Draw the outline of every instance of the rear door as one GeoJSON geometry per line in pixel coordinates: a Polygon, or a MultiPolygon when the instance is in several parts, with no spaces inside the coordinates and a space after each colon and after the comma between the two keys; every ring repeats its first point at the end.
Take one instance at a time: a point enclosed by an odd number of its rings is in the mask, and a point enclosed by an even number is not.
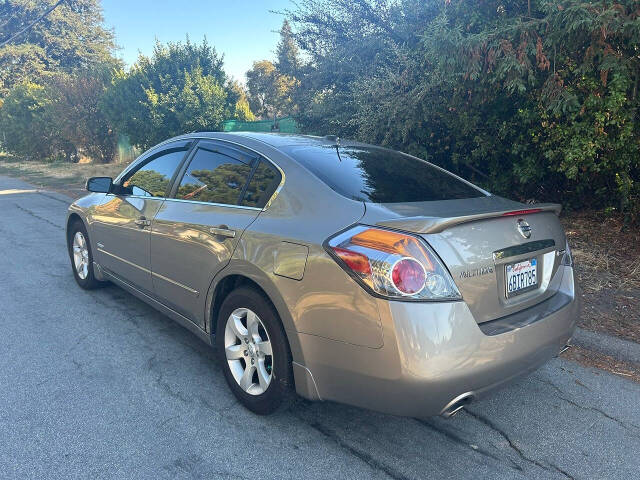
{"type": "Polygon", "coordinates": [[[202,140],[196,146],[179,175],[171,194],[153,220],[151,240],[151,258],[154,292],[161,301],[203,328],[205,303],[207,292],[213,278],[229,261],[244,230],[254,221],[280,180],[278,171],[255,153],[217,141],[202,140]]]}
{"type": "Polygon", "coordinates": [[[101,266],[146,293],[152,293],[151,267],[149,251],[149,236],[151,221],[159,210],[169,190],[172,178],[176,173],[190,145],[189,141],[180,141],[163,146],[140,160],[116,181],[115,186],[117,193],[106,195],[107,201],[101,205],[92,208],[92,229],[97,245],[97,259],[101,266]]]}

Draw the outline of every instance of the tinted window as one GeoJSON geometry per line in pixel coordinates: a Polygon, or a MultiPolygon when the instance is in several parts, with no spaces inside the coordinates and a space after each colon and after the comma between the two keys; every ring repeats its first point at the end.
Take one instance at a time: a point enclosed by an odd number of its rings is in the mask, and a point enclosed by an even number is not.
{"type": "Polygon", "coordinates": [[[184,143],[172,148],[158,153],[151,156],[150,159],[145,160],[141,166],[126,175],[121,183],[123,189],[122,193],[130,195],[158,197],[164,197],[174,174],[189,147],[189,143],[184,143]]]}
{"type": "Polygon", "coordinates": [[[281,180],[281,176],[279,172],[265,160],[261,160],[258,164],[244,195],[242,205],[263,208],[278,186],[281,180]]]}
{"type": "Polygon", "coordinates": [[[251,171],[250,165],[218,152],[204,148],[198,148],[183,177],[176,193],[175,198],[186,200],[192,200],[215,203],[236,205],[251,171]]]}
{"type": "Polygon", "coordinates": [[[425,162],[401,153],[374,147],[346,146],[337,148],[330,146],[293,146],[281,148],[313,173],[331,188],[346,197],[357,200],[378,203],[414,202],[482,197],[482,192],[449,174],[425,162]]]}

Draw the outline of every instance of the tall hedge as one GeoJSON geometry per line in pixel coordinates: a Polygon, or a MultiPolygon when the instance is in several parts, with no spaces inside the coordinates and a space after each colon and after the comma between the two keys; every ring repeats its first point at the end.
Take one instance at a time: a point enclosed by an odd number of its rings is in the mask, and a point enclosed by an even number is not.
{"type": "Polygon", "coordinates": [[[616,208],[636,217],[640,211],[640,129],[638,88],[640,79],[640,2],[633,0],[608,1],[560,0],[473,0],[304,0],[287,16],[296,29],[295,39],[310,60],[301,79],[298,120],[308,132],[345,135],[409,151],[470,178],[497,193],[526,200],[560,201],[571,207],[616,208]]]}

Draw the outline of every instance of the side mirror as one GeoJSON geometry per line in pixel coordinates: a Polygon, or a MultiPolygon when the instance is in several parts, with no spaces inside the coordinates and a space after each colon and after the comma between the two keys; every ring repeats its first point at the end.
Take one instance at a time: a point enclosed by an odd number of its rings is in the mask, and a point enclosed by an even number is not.
{"type": "Polygon", "coordinates": [[[110,193],[112,189],[113,181],[111,177],[92,177],[87,180],[86,188],[89,192],[104,193],[110,193]]]}

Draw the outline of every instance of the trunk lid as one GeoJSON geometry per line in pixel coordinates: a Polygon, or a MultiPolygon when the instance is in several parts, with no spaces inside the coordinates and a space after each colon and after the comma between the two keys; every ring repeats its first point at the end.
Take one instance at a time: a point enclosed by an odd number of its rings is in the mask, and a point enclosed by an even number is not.
{"type": "Polygon", "coordinates": [[[361,222],[414,233],[425,239],[443,260],[477,322],[481,323],[505,316],[534,305],[550,297],[557,291],[561,278],[556,274],[565,248],[566,238],[557,216],[561,206],[554,204],[527,205],[492,195],[471,199],[385,204],[366,203],[367,212],[361,222]],[[507,294],[507,265],[534,260],[537,266],[537,286],[515,294],[507,294]]]}

